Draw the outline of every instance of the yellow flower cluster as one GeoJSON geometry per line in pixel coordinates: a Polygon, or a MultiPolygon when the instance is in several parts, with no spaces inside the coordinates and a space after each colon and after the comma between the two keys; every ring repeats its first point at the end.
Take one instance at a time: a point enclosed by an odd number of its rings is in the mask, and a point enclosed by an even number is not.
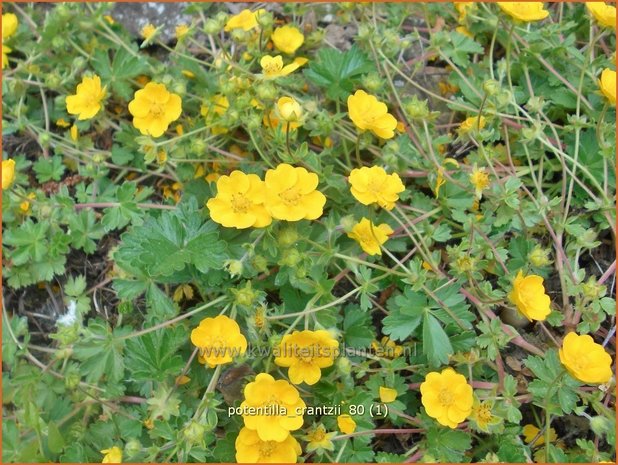
{"type": "Polygon", "coordinates": [[[530,321],[536,320],[541,321],[545,320],[550,313],[550,298],[545,292],[543,284],[543,278],[537,275],[532,275],[524,276],[520,269],[513,283],[513,287],[508,296],[511,302],[515,304],[518,310],[530,321]]]}
{"type": "Polygon", "coordinates": [[[4,44],[5,40],[9,38],[14,35],[17,30],[19,23],[18,19],[16,15],[12,13],[6,13],[2,15],[2,69],[8,66],[8,54],[13,50],[4,44]]]}
{"type": "Polygon", "coordinates": [[[288,164],[280,164],[274,169],[267,170],[264,182],[256,175],[233,171],[230,176],[221,176],[217,182],[217,195],[208,200],[207,204],[212,220],[224,226],[242,229],[253,227],[266,227],[274,220],[298,221],[304,219],[314,220],[322,215],[326,197],[316,189],[318,184],[318,176],[302,167],[294,167],[288,164]]]}

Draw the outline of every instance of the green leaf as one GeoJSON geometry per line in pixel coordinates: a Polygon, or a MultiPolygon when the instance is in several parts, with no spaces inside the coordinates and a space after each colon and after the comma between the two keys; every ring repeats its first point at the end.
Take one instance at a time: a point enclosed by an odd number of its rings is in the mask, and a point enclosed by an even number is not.
{"type": "Polygon", "coordinates": [[[449,356],[453,354],[454,350],[446,333],[436,318],[428,312],[426,312],[423,321],[423,352],[427,355],[430,366],[440,366],[448,363],[449,356]]]}
{"type": "Polygon", "coordinates": [[[439,462],[456,462],[460,463],[464,457],[463,453],[471,447],[471,436],[466,432],[433,426],[427,431],[427,449],[432,456],[439,462]]]}
{"type": "Polygon", "coordinates": [[[33,168],[37,176],[38,182],[43,183],[52,180],[59,181],[64,173],[65,167],[62,162],[62,158],[57,155],[50,158],[40,158],[34,163],[33,168]]]}
{"type": "Polygon", "coordinates": [[[86,253],[91,254],[95,252],[97,247],[96,241],[102,238],[105,232],[101,223],[97,222],[95,212],[91,209],[85,209],[74,215],[69,218],[69,223],[70,235],[73,247],[84,250],[86,253]]]}
{"type": "Polygon", "coordinates": [[[144,56],[137,53],[137,47],[134,45],[129,45],[131,52],[122,47],[117,49],[111,62],[108,51],[97,49],[92,59],[92,65],[105,85],[109,84],[114,92],[125,100],[129,100],[133,94],[130,79],[144,73],[148,70],[148,64],[144,56]]]}
{"type": "Polygon", "coordinates": [[[305,72],[305,76],[316,85],[326,88],[326,95],[333,99],[343,99],[352,93],[355,86],[355,82],[361,75],[375,70],[373,63],[367,57],[358,47],[353,46],[349,51],[343,52],[330,48],[323,48],[318,51],[318,59],[310,62],[309,68],[305,72]]]}
{"type": "Polygon", "coordinates": [[[48,445],[49,449],[52,453],[57,454],[61,453],[65,446],[65,441],[56,424],[52,420],[48,424],[48,445]]]}
{"type": "Polygon", "coordinates": [[[184,327],[175,327],[149,333],[139,337],[128,340],[126,346],[127,351],[126,364],[132,379],[138,382],[142,381],[146,382],[154,379],[162,381],[169,375],[176,375],[181,371],[184,362],[179,353],[180,347],[189,340],[184,327]]]}
{"type": "Polygon", "coordinates": [[[371,318],[370,314],[362,312],[357,308],[352,306],[346,308],[343,326],[344,331],[343,331],[345,342],[349,346],[355,348],[368,347],[375,338],[375,335],[372,326],[371,318]]]}
{"type": "Polygon", "coordinates": [[[192,198],[174,211],[164,211],[158,218],[148,217],[143,225],[134,227],[122,236],[122,242],[115,256],[117,263],[128,271],[136,268],[151,278],[164,278],[184,270],[186,266],[192,265],[204,274],[211,269],[221,269],[226,256],[226,244],[218,239],[217,226],[211,221],[204,223],[199,212],[196,200],[192,198]]]}
{"type": "Polygon", "coordinates": [[[89,382],[98,382],[101,378],[105,377],[107,381],[114,383],[123,379],[125,365],[123,355],[125,344],[119,337],[130,332],[132,328],[128,327],[117,328],[113,333],[109,326],[103,321],[99,319],[91,320],[90,321],[84,335],[74,347],[74,356],[79,360],[83,362],[79,369],[89,382]]]}
{"type": "Polygon", "coordinates": [[[420,324],[423,315],[428,305],[427,299],[423,295],[412,290],[413,289],[409,287],[405,289],[404,294],[391,299],[388,306],[390,313],[383,321],[383,333],[390,336],[390,339],[403,341],[411,335],[420,324]]]}

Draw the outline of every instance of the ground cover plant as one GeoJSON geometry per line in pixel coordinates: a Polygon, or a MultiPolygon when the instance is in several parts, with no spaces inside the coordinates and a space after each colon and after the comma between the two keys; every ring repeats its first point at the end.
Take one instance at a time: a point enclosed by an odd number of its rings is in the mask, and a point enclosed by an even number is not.
{"type": "Polygon", "coordinates": [[[3,462],[598,462],[615,460],[615,107],[616,103],[615,8],[604,3],[457,3],[186,4],[181,17],[121,19],[117,4],[3,4],[2,27],[2,324],[3,462]],[[138,23],[138,35],[125,26],[138,23]]]}

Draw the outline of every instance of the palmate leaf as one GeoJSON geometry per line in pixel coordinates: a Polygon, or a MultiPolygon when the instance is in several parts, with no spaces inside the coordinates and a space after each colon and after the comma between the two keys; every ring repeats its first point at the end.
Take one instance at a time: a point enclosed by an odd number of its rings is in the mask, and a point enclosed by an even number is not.
{"type": "Polygon", "coordinates": [[[226,244],[218,239],[217,226],[211,221],[203,222],[195,199],[191,198],[188,202],[180,205],[176,211],[164,211],[157,219],[150,217],[140,226],[136,226],[122,236],[122,243],[115,255],[118,265],[130,272],[137,270],[151,278],[163,278],[184,270],[186,266],[192,265],[204,274],[210,269],[220,269],[226,256],[226,244]]]}
{"type": "Polygon", "coordinates": [[[133,381],[141,381],[164,380],[167,375],[180,373],[184,362],[178,351],[180,346],[187,341],[186,331],[181,327],[176,327],[149,333],[137,338],[127,340],[127,366],[133,381]]]}
{"type": "Polygon", "coordinates": [[[326,48],[321,49],[318,53],[318,60],[310,62],[309,68],[305,72],[305,76],[316,85],[326,88],[326,95],[333,99],[343,99],[353,92],[355,79],[363,74],[376,70],[373,64],[361,50],[354,45],[350,50],[343,52],[334,49],[326,48]]]}

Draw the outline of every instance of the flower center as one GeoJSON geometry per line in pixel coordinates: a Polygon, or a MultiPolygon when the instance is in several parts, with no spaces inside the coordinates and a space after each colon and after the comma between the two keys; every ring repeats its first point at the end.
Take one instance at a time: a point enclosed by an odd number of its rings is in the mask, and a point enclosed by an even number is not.
{"type": "Polygon", "coordinates": [[[280,199],[288,206],[297,206],[301,198],[301,195],[296,188],[291,188],[279,194],[280,199]]]}
{"type": "Polygon", "coordinates": [[[282,68],[275,62],[272,62],[267,64],[264,68],[265,75],[266,74],[275,74],[279,72],[282,68]]]}
{"type": "Polygon", "coordinates": [[[231,201],[231,207],[235,213],[247,213],[251,205],[251,201],[243,194],[233,194],[231,201]]]}
{"type": "Polygon", "coordinates": [[[491,410],[488,405],[483,405],[479,407],[479,408],[477,416],[479,421],[481,422],[485,422],[485,423],[490,421],[492,417],[491,410]]]}
{"type": "Polygon", "coordinates": [[[151,103],[150,112],[152,117],[155,118],[160,118],[164,113],[164,107],[161,105],[155,102],[151,103]]]}
{"type": "Polygon", "coordinates": [[[444,388],[442,388],[438,396],[440,403],[445,406],[450,406],[453,402],[454,401],[453,394],[448,389],[444,388]]]}
{"type": "Polygon", "coordinates": [[[320,442],[324,440],[326,436],[325,429],[322,427],[318,427],[313,433],[311,437],[311,442],[320,442]]]}
{"type": "Polygon", "coordinates": [[[275,441],[265,441],[261,443],[260,448],[260,456],[263,457],[270,457],[270,456],[276,449],[279,443],[275,441]]]}

